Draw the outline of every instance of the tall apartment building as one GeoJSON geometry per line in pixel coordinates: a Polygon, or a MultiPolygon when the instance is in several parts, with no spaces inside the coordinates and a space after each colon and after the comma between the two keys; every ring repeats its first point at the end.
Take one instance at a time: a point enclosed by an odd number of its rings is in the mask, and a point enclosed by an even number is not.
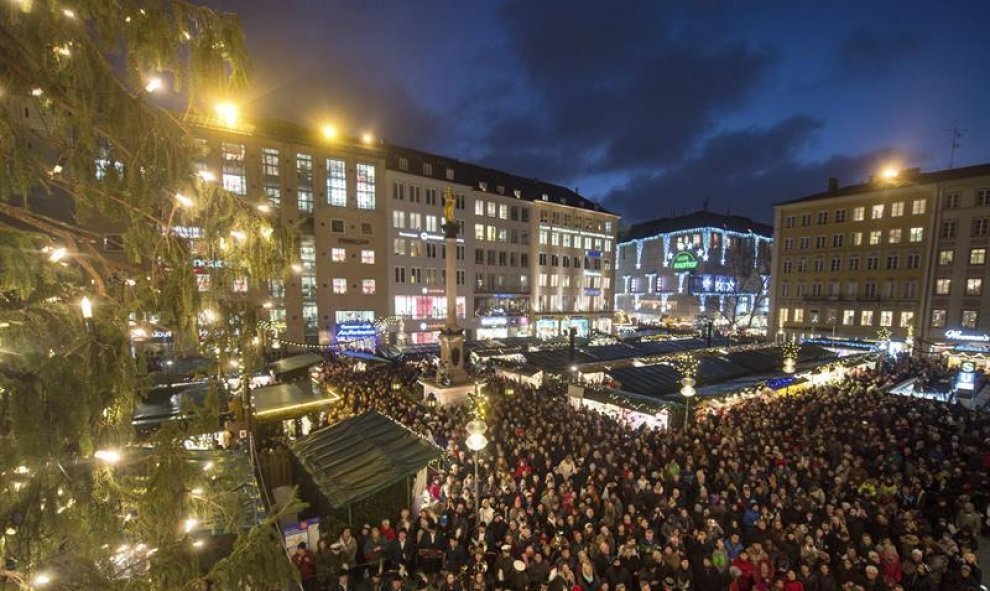
{"type": "Polygon", "coordinates": [[[828,191],[775,206],[775,243],[771,318],[777,335],[782,338],[820,336],[876,340],[881,329],[888,330],[895,345],[910,342],[921,351],[945,350],[967,342],[990,340],[990,319],[981,314],[986,276],[985,249],[990,246],[990,164],[923,173],[915,169],[889,173],[861,184],[839,188],[831,178],[828,191]]]}
{"type": "Polygon", "coordinates": [[[385,154],[379,145],[343,138],[327,138],[318,131],[278,121],[244,121],[234,125],[219,125],[211,118],[194,120],[194,132],[204,148],[197,167],[212,174],[224,188],[236,194],[270,204],[273,216],[288,226],[299,228],[298,257],[286,279],[271,286],[270,320],[283,327],[285,338],[329,345],[343,329],[349,341],[367,334],[367,345],[374,341],[370,323],[388,314],[386,241],[385,154]]]}
{"type": "Polygon", "coordinates": [[[574,325],[583,336],[592,329],[609,330],[611,319],[612,252],[618,217],[569,189],[440,156],[397,146],[387,146],[387,173],[389,220],[390,313],[402,321],[398,339],[413,343],[434,342],[444,317],[444,259],[446,255],[440,231],[443,190],[448,187],[456,194],[456,211],[461,227],[458,240],[458,315],[473,338],[503,338],[515,336],[553,337],[574,325]]]}
{"type": "Polygon", "coordinates": [[[634,224],[617,245],[617,271],[616,308],[625,312],[635,321],[694,325],[699,318],[712,320],[714,324],[761,331],[765,329],[769,298],[770,260],[773,228],[744,217],[701,211],[686,215],[634,224]]]}

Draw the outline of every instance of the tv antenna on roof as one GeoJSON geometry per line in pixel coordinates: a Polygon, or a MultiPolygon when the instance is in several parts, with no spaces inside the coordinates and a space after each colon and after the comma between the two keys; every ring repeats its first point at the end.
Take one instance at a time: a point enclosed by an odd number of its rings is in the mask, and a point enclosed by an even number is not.
{"type": "Polygon", "coordinates": [[[950,133],[951,138],[949,168],[953,168],[954,164],[954,157],[957,149],[962,147],[962,145],[959,141],[967,130],[959,128],[955,121],[953,127],[944,131],[950,133]]]}

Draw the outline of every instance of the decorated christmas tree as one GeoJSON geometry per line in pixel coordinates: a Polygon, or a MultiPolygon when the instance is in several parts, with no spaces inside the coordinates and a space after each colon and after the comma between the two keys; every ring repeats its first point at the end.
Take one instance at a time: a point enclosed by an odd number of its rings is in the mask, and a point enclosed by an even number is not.
{"type": "Polygon", "coordinates": [[[217,101],[235,101],[247,81],[242,32],[235,16],[179,0],[4,0],[0,5],[0,349],[0,550],[3,560],[0,589],[267,589],[294,578],[271,517],[260,519],[245,490],[254,484],[245,454],[189,450],[190,436],[219,430],[222,392],[237,400],[246,393],[246,378],[234,392],[224,392],[232,371],[247,377],[260,363],[264,335],[258,333],[259,300],[249,297],[283,274],[287,241],[259,197],[233,195],[214,182],[216,175],[194,166],[202,148],[187,126],[191,113],[230,119],[238,114],[230,102],[214,112],[217,101]],[[155,378],[135,351],[131,336],[153,330],[172,333],[177,356],[203,355],[209,362],[199,377],[208,385],[205,403],[138,442],[130,425],[134,408],[155,378]],[[193,258],[223,262],[208,268],[207,286],[193,275],[193,258]]]}

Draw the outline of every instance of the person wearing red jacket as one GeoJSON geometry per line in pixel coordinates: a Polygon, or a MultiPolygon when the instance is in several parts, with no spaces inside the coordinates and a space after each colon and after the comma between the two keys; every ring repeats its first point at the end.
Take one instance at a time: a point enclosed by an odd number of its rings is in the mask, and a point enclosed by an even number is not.
{"type": "Polygon", "coordinates": [[[790,569],[786,572],[784,584],[784,591],[805,591],[805,587],[801,581],[797,579],[796,572],[792,569],[790,569]]]}
{"type": "Polygon", "coordinates": [[[298,570],[304,589],[308,591],[313,588],[315,581],[315,566],[316,562],[314,553],[307,549],[307,544],[301,541],[297,546],[296,551],[292,556],[292,562],[298,570]]]}

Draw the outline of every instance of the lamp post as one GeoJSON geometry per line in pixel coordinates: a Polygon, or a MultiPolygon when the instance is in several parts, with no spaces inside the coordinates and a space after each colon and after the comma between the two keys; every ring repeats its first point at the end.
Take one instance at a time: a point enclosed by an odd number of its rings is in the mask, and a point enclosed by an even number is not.
{"type": "Polygon", "coordinates": [[[681,379],[682,386],[680,392],[685,398],[685,411],[684,430],[686,431],[689,425],[690,409],[690,400],[696,393],[695,387],[696,382],[693,377],[688,376],[681,379]]]}
{"type": "Polygon", "coordinates": [[[468,434],[466,440],[466,444],[469,449],[474,452],[475,481],[474,500],[475,523],[480,532],[480,503],[479,460],[479,452],[483,450],[487,445],[488,441],[484,433],[487,431],[487,425],[481,418],[476,418],[466,424],[466,430],[468,434]]]}

